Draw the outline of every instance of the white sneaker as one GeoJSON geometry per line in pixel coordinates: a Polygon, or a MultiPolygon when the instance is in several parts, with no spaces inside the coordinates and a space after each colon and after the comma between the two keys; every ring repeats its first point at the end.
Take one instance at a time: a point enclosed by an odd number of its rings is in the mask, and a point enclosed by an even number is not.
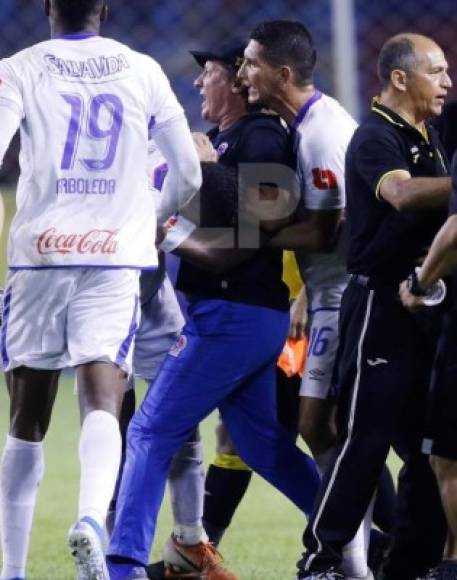
{"type": "Polygon", "coordinates": [[[98,524],[90,518],[84,518],[74,524],[70,529],[68,535],[68,543],[71,553],[74,558],[77,571],[77,580],[109,580],[109,577],[105,561],[102,537],[103,531],[98,529],[98,524]]]}

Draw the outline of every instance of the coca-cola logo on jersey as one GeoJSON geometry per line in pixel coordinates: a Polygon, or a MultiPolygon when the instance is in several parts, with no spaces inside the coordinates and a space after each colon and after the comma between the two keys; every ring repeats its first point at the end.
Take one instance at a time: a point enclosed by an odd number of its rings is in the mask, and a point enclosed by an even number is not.
{"type": "Polygon", "coordinates": [[[39,237],[37,243],[37,249],[40,255],[57,253],[66,255],[69,254],[115,254],[118,248],[118,241],[115,236],[119,233],[119,229],[111,230],[105,230],[93,229],[81,234],[71,233],[61,233],[57,232],[56,228],[50,228],[42,233],[39,237]]]}

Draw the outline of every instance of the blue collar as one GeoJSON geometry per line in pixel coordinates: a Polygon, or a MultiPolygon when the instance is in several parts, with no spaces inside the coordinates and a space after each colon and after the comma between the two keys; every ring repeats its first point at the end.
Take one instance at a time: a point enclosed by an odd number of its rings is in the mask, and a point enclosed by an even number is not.
{"type": "Polygon", "coordinates": [[[79,32],[77,33],[67,34],[59,36],[54,37],[54,39],[69,40],[82,40],[98,36],[99,35],[93,32],[79,32]]]}
{"type": "Polygon", "coordinates": [[[320,91],[316,90],[314,94],[302,107],[298,112],[297,115],[292,124],[292,129],[297,129],[297,128],[303,120],[308,111],[312,105],[322,97],[322,93],[320,91]]]}

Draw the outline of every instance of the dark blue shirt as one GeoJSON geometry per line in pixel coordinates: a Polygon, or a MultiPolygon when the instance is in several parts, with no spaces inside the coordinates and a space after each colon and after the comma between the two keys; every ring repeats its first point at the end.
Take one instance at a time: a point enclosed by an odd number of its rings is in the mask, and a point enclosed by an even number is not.
{"type": "MultiPolygon", "coordinates": [[[[227,300],[285,310],[289,308],[288,289],[282,281],[282,250],[261,248],[250,258],[241,264],[220,275],[211,273],[182,260],[178,275],[177,288],[191,296],[227,300]]],[[[235,168],[241,163],[277,163],[294,167],[293,145],[292,139],[277,117],[260,113],[252,113],[243,117],[227,129],[220,131],[216,128],[210,131],[208,135],[219,154],[219,163],[235,168]]],[[[227,212],[227,227],[236,226],[233,222],[233,216],[237,211],[227,212]]],[[[222,226],[220,219],[216,225],[222,226]]]]}

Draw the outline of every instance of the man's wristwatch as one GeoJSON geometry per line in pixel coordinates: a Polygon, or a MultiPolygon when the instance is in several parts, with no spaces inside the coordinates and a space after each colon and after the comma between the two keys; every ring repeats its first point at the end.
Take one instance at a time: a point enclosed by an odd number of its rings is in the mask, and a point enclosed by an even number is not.
{"type": "Polygon", "coordinates": [[[427,295],[427,291],[420,287],[417,275],[417,271],[415,270],[409,275],[408,279],[408,289],[410,293],[414,296],[419,297],[423,297],[427,295]]]}
{"type": "Polygon", "coordinates": [[[426,289],[421,287],[418,280],[418,273],[421,269],[417,267],[410,275],[408,278],[408,288],[410,293],[414,296],[420,298],[423,306],[435,306],[443,302],[446,296],[447,290],[445,282],[441,279],[438,279],[433,285],[426,289]]]}

